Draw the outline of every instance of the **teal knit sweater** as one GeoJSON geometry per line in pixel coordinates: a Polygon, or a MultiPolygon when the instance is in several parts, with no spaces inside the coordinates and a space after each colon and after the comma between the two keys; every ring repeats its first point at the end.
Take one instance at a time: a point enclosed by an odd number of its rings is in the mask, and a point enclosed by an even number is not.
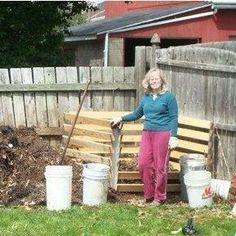
{"type": "Polygon", "coordinates": [[[135,111],[131,113],[121,117],[124,122],[132,121],[140,119],[144,115],[145,119],[144,120],[144,130],[163,131],[170,131],[172,136],[177,136],[178,114],[178,109],[176,100],[175,95],[168,91],[167,91],[165,93],[159,94],[155,100],[153,100],[153,95],[147,94],[149,95],[144,95],[138,107],[135,111]]]}

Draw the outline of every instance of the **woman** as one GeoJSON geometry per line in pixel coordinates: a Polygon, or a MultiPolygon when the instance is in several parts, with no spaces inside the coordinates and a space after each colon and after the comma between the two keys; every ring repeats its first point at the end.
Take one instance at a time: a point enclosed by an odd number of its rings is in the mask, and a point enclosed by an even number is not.
{"type": "Polygon", "coordinates": [[[142,84],[145,90],[145,94],[136,110],[130,114],[115,118],[111,121],[111,125],[114,126],[118,125],[121,121],[125,122],[139,120],[144,114],[144,128],[142,132],[142,136],[140,145],[138,161],[138,166],[144,186],[144,196],[146,202],[151,202],[155,205],[161,205],[166,199],[167,181],[169,154],[168,150],[176,147],[177,143],[177,134],[178,112],[177,104],[175,96],[167,89],[165,80],[162,70],[154,68],[152,69],[146,74],[142,84]]]}

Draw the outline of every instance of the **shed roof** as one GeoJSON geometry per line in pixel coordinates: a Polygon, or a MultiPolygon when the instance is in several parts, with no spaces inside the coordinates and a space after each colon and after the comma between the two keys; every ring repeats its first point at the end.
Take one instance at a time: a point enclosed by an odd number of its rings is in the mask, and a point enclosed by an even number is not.
{"type": "MultiPolygon", "coordinates": [[[[113,32],[130,27],[141,25],[146,25],[144,24],[160,21],[163,19],[167,19],[172,18],[178,15],[189,13],[191,13],[200,9],[205,8],[211,6],[211,4],[204,2],[196,3],[192,5],[177,7],[173,7],[166,9],[156,9],[141,11],[133,11],[118,17],[105,19],[103,20],[87,23],[77,26],[69,27],[66,37],[69,39],[75,37],[76,41],[97,38],[97,35],[105,34],[106,33],[113,32]]],[[[74,41],[72,40],[65,40],[68,41],[74,41]]]]}

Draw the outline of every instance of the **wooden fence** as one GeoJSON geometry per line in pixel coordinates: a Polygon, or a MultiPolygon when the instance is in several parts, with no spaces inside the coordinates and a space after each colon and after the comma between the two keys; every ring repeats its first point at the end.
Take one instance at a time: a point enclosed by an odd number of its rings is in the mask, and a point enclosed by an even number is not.
{"type": "MultiPolygon", "coordinates": [[[[147,69],[154,65],[150,47],[136,47],[135,67],[90,67],[70,67],[22,68],[0,69],[0,124],[16,127],[23,126],[36,126],[42,130],[41,134],[52,134],[52,127],[62,127],[64,112],[77,110],[82,94],[87,82],[91,78],[92,82],[82,110],[92,111],[128,111],[133,110],[143,94],[141,82],[147,69]]],[[[228,170],[232,173],[236,171],[236,99],[234,91],[236,91],[236,58],[234,53],[228,50],[223,50],[219,48],[189,47],[177,47],[173,48],[157,50],[156,65],[164,70],[168,81],[169,88],[176,94],[179,106],[180,115],[209,120],[213,121],[217,128],[215,147],[215,163],[218,177],[228,179],[228,170]]],[[[61,134],[56,131],[54,134],[61,134]]]]}
{"type": "Polygon", "coordinates": [[[53,127],[60,127],[63,123],[63,113],[69,111],[75,111],[78,107],[83,90],[87,82],[91,77],[92,83],[83,106],[83,110],[100,110],[109,111],[130,110],[134,109],[135,103],[135,93],[136,86],[134,82],[134,67],[109,67],[105,68],[97,67],[61,67],[51,68],[34,68],[0,69],[0,102],[1,106],[0,113],[0,124],[16,127],[22,126],[53,127]]]}
{"type": "MultiPolygon", "coordinates": [[[[236,97],[235,93],[236,89],[236,53],[228,49],[236,48],[236,43],[223,44],[212,44],[212,49],[210,44],[200,47],[194,46],[180,47],[176,47],[165,49],[160,49],[156,51],[156,66],[163,70],[167,78],[168,86],[176,95],[178,102],[180,115],[190,116],[191,117],[210,120],[214,122],[216,128],[214,148],[215,152],[215,168],[217,177],[226,179],[230,178],[228,173],[236,173],[236,97]]],[[[144,57],[142,66],[144,72],[152,60],[150,57],[150,47],[139,47],[135,51],[144,57]]],[[[139,68],[140,72],[143,70],[139,68]]]]}
{"type": "Polygon", "coordinates": [[[41,135],[49,135],[61,134],[60,129],[55,129],[55,127],[63,127],[64,112],[73,111],[77,110],[85,87],[90,78],[92,82],[83,105],[83,110],[106,111],[133,110],[135,106],[136,86],[134,82],[134,67],[108,67],[104,68],[98,67],[58,67],[56,68],[50,67],[44,68],[20,68],[0,69],[0,125],[8,125],[14,127],[24,126],[28,127],[35,126],[39,128],[38,131],[41,135]]]}

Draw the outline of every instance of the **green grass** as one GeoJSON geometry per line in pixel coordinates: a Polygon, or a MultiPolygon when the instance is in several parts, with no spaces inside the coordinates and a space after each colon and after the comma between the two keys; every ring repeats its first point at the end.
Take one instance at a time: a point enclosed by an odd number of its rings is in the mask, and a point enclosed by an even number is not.
{"type": "MultiPolygon", "coordinates": [[[[171,235],[171,231],[177,230],[186,225],[187,220],[191,215],[194,219],[194,225],[198,232],[198,235],[215,236],[236,236],[236,218],[230,215],[230,206],[226,204],[217,204],[209,209],[192,210],[185,204],[168,204],[158,207],[148,207],[142,208],[124,204],[116,204],[108,203],[97,207],[79,206],[73,206],[70,210],[58,212],[49,211],[44,207],[36,208],[32,209],[11,207],[7,208],[0,208],[0,236],[18,235],[37,236],[45,235],[50,236],[75,236],[135,236],[142,235],[146,236],[171,235]]],[[[182,233],[178,233],[174,235],[182,235],[182,233]]]]}

